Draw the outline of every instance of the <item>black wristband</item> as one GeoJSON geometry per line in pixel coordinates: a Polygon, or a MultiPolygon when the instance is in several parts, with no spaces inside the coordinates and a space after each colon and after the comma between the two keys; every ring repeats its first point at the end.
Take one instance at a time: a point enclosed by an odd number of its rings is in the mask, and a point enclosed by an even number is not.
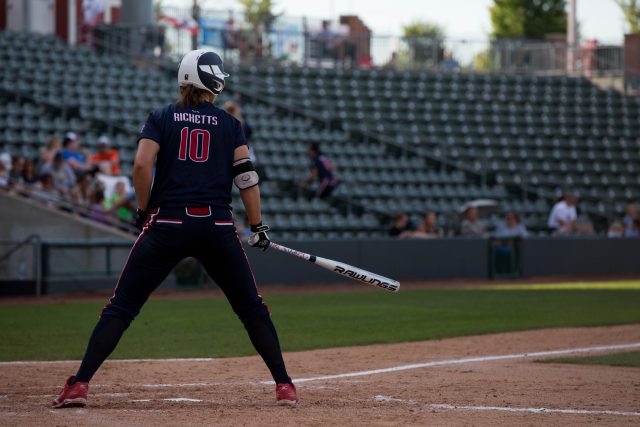
{"type": "Polygon", "coordinates": [[[257,232],[262,231],[259,229],[263,226],[261,221],[260,223],[253,225],[250,226],[251,231],[253,232],[257,232]]]}

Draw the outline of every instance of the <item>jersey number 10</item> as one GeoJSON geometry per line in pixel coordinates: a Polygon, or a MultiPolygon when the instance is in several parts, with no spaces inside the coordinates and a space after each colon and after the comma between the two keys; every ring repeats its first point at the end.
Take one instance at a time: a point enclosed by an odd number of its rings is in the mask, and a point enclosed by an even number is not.
{"type": "Polygon", "coordinates": [[[187,150],[189,159],[195,162],[204,162],[208,160],[210,143],[210,135],[209,131],[201,129],[194,129],[190,131],[188,127],[184,127],[181,131],[181,140],[179,150],[179,160],[187,160],[187,150]]]}

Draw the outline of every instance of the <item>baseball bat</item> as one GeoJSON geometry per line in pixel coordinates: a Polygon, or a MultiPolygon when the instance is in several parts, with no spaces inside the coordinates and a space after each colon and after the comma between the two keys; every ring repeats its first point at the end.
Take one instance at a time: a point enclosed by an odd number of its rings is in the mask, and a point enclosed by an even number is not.
{"type": "Polygon", "coordinates": [[[357,267],[333,260],[309,254],[289,248],[273,242],[271,242],[269,247],[281,252],[306,260],[328,270],[340,275],[393,292],[399,291],[400,285],[398,281],[379,275],[357,267]]]}

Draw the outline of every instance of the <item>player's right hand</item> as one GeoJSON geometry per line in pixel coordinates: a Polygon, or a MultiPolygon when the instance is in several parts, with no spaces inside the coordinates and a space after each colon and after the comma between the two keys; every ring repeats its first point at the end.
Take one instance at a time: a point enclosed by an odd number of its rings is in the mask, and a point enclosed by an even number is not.
{"type": "Polygon", "coordinates": [[[248,242],[252,247],[261,248],[264,252],[268,248],[271,243],[268,236],[266,232],[271,229],[268,225],[264,225],[262,223],[251,226],[251,230],[252,234],[248,237],[248,242]]]}
{"type": "Polygon", "coordinates": [[[138,208],[136,212],[136,217],[135,219],[136,223],[136,227],[141,231],[147,219],[148,215],[148,211],[138,208]]]}

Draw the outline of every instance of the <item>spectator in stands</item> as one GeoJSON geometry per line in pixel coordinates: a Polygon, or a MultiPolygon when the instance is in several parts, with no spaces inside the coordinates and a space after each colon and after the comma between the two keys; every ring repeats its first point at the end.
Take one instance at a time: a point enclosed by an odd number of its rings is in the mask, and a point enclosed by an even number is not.
{"type": "Polygon", "coordinates": [[[443,233],[437,226],[437,214],[434,212],[428,212],[423,216],[423,220],[414,231],[404,231],[400,234],[399,238],[416,238],[420,239],[431,238],[435,238],[442,237],[443,233]]]}
{"type": "Polygon", "coordinates": [[[226,61],[228,58],[229,51],[233,50],[238,48],[238,43],[239,33],[235,25],[235,21],[231,15],[227,20],[224,28],[222,33],[223,51],[224,56],[226,61]]]}
{"type": "Polygon", "coordinates": [[[90,157],[90,161],[93,165],[97,166],[100,172],[106,175],[115,176],[121,175],[120,159],[118,151],[110,147],[110,139],[104,135],[98,138],[96,152],[90,157]]]}
{"type": "Polygon", "coordinates": [[[483,223],[479,220],[478,213],[478,209],[475,207],[469,207],[464,213],[464,218],[461,224],[461,235],[469,237],[481,237],[486,235],[486,228],[483,223]]]}
{"type": "Polygon", "coordinates": [[[9,184],[9,178],[10,172],[8,168],[7,170],[6,162],[2,161],[0,161],[0,186],[3,187],[7,187],[9,184]]]}
{"type": "Polygon", "coordinates": [[[321,29],[316,35],[316,39],[318,42],[321,49],[321,57],[328,58],[337,59],[338,36],[330,27],[330,20],[323,20],[321,29]]]}
{"type": "Polygon", "coordinates": [[[126,191],[126,186],[124,181],[118,181],[115,186],[115,190],[109,199],[105,200],[104,205],[105,209],[124,221],[132,221],[134,217],[135,205],[135,193],[133,199],[126,191]]]}
{"type": "Polygon", "coordinates": [[[31,186],[37,183],[39,180],[38,176],[36,172],[35,164],[33,160],[28,157],[25,161],[22,177],[24,184],[31,186]]]}
{"type": "Polygon", "coordinates": [[[90,206],[90,201],[92,196],[93,188],[93,181],[92,177],[88,174],[84,174],[76,177],[76,183],[71,189],[68,197],[77,205],[88,207],[90,206]]]}
{"type": "MultiPolygon", "coordinates": [[[[640,217],[638,214],[638,208],[636,203],[628,203],[626,210],[626,214],[623,220],[623,225],[625,229],[625,236],[629,232],[633,234],[633,222],[640,219],[640,217]]],[[[629,237],[639,237],[637,236],[626,236],[629,237]]]]}
{"type": "Polygon", "coordinates": [[[105,224],[109,224],[109,215],[108,211],[104,207],[104,202],[105,198],[103,190],[97,188],[96,191],[92,193],[91,198],[91,202],[89,216],[92,220],[105,224]]]}
{"type": "Polygon", "coordinates": [[[92,199],[92,195],[94,190],[94,185],[92,177],[88,174],[84,174],[77,177],[75,188],[77,189],[77,202],[84,206],[89,206],[92,199]]]}
{"type": "Polygon", "coordinates": [[[23,183],[23,174],[24,170],[25,158],[17,155],[12,157],[11,169],[9,173],[9,183],[12,185],[18,185],[23,183]]]}
{"type": "MultiPolygon", "coordinates": [[[[223,108],[224,110],[235,118],[241,123],[243,131],[245,135],[247,142],[250,143],[252,134],[252,129],[251,127],[242,113],[242,109],[240,105],[233,101],[228,101],[224,103],[223,108]]],[[[255,156],[253,155],[253,151],[250,146],[250,152],[252,163],[255,159],[255,156]]]]}
{"type": "Polygon", "coordinates": [[[68,132],[65,136],[63,143],[62,155],[64,160],[68,163],[72,170],[78,175],[89,172],[94,172],[96,171],[88,161],[86,156],[80,148],[79,143],[79,138],[77,134],[73,132],[68,132]]]}
{"type": "Polygon", "coordinates": [[[625,229],[624,236],[627,237],[632,238],[636,238],[640,237],[640,219],[636,217],[631,223],[629,227],[630,228],[625,229]]]}
{"type": "Polygon", "coordinates": [[[620,238],[624,236],[625,229],[622,223],[618,221],[614,221],[610,226],[607,233],[607,237],[612,238],[620,238]]]}
{"type": "Polygon", "coordinates": [[[397,237],[401,236],[401,234],[413,231],[413,225],[410,220],[409,216],[406,213],[402,212],[396,214],[393,218],[390,228],[388,230],[388,235],[392,237],[397,237]]]}
{"type": "Polygon", "coordinates": [[[454,72],[459,70],[460,66],[459,62],[454,58],[452,53],[450,51],[446,50],[445,49],[444,56],[444,57],[441,65],[444,72],[454,72]]]}
{"type": "Polygon", "coordinates": [[[48,139],[45,145],[40,152],[40,168],[45,164],[53,162],[53,158],[56,153],[62,150],[62,144],[59,138],[54,136],[48,139]]]}
{"type": "MultiPolygon", "coordinates": [[[[340,63],[344,66],[355,67],[357,58],[356,45],[350,36],[341,35],[331,29],[329,20],[324,20],[320,31],[315,34],[314,38],[319,48],[319,54],[320,58],[326,58],[334,60],[337,64],[340,63]]],[[[357,41],[357,35],[351,35],[357,41]]]]}
{"type": "Polygon", "coordinates": [[[509,212],[505,215],[504,222],[498,225],[496,229],[494,234],[496,238],[514,238],[519,237],[523,238],[527,237],[529,233],[525,226],[521,223],[520,218],[518,214],[514,212],[509,212]]]}
{"type": "Polygon", "coordinates": [[[237,103],[233,101],[226,101],[222,108],[238,120],[241,124],[249,149],[249,156],[256,170],[262,181],[267,181],[268,179],[267,173],[264,167],[257,159],[251,141],[252,133],[253,131],[246,118],[243,114],[241,106],[237,103]]]}
{"type": "Polygon", "coordinates": [[[60,193],[65,194],[69,193],[76,180],[76,176],[70,166],[63,160],[63,154],[59,152],[55,154],[54,158],[52,163],[47,164],[42,167],[41,173],[51,175],[55,187],[60,193]]]}
{"type": "Polygon", "coordinates": [[[334,167],[332,163],[327,157],[322,154],[318,143],[312,143],[308,149],[308,155],[310,158],[310,175],[300,183],[301,188],[305,189],[312,181],[316,180],[318,181],[318,185],[312,197],[310,198],[320,198],[320,199],[330,196],[337,185],[337,181],[334,175],[334,167]]]}
{"type": "Polygon", "coordinates": [[[5,152],[1,153],[0,154],[0,163],[2,163],[7,174],[11,171],[12,163],[12,158],[10,154],[5,152]]]}
{"type": "Polygon", "coordinates": [[[396,70],[398,67],[398,53],[397,51],[393,51],[389,60],[384,64],[383,68],[391,70],[396,70]]]}
{"type": "Polygon", "coordinates": [[[241,32],[240,37],[240,51],[241,59],[245,60],[249,58],[261,58],[263,55],[263,49],[262,32],[259,26],[254,23],[251,27],[241,32]]]}
{"type": "Polygon", "coordinates": [[[571,193],[567,193],[553,206],[548,219],[548,227],[553,230],[553,233],[559,235],[568,235],[578,232],[577,213],[576,205],[577,201],[577,196],[571,193]]]}
{"type": "Polygon", "coordinates": [[[50,173],[43,173],[40,177],[40,181],[37,185],[36,190],[33,194],[33,199],[46,203],[50,203],[58,201],[61,199],[59,191],[55,188],[53,177],[50,173]]]}

